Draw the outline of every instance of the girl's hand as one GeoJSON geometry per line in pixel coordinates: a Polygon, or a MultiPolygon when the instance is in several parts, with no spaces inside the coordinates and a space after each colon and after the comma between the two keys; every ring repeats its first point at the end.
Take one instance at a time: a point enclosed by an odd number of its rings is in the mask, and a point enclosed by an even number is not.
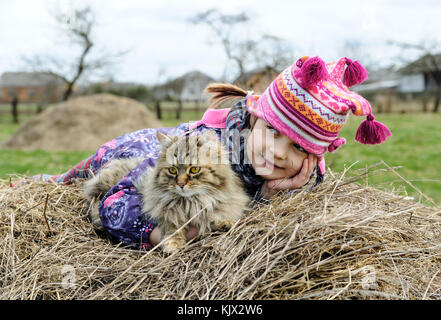
{"type": "Polygon", "coordinates": [[[262,196],[266,199],[270,199],[274,198],[277,193],[282,190],[289,190],[296,189],[305,185],[309,180],[317,163],[317,157],[311,154],[309,154],[307,158],[304,159],[300,172],[296,175],[290,178],[286,178],[271,180],[266,180],[262,186],[261,191],[262,196]]]}

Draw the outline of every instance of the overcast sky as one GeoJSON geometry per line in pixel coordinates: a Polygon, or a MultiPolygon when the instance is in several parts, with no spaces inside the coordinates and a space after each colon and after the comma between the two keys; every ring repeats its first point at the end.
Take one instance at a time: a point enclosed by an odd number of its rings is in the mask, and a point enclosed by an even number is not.
{"type": "Polygon", "coordinates": [[[345,54],[343,48],[345,40],[357,40],[363,43],[363,58],[371,56],[385,65],[393,61],[398,51],[385,45],[387,40],[418,43],[422,41],[441,42],[441,1],[378,1],[291,1],[273,0],[269,1],[233,0],[210,1],[206,0],[163,0],[159,1],[145,0],[104,0],[82,1],[30,0],[0,0],[0,73],[7,71],[21,71],[25,66],[20,56],[47,53],[68,57],[72,55],[72,49],[57,30],[50,13],[56,6],[63,8],[72,3],[89,3],[96,10],[98,23],[95,34],[98,52],[104,50],[130,50],[113,69],[115,80],[151,84],[165,80],[158,78],[159,69],[165,70],[165,78],[172,78],[193,70],[199,70],[219,79],[224,70],[226,59],[221,46],[215,43],[208,29],[190,24],[188,19],[198,13],[214,7],[224,13],[248,12],[252,20],[246,32],[271,34],[283,38],[291,44],[295,57],[319,55],[329,62],[345,54]]]}

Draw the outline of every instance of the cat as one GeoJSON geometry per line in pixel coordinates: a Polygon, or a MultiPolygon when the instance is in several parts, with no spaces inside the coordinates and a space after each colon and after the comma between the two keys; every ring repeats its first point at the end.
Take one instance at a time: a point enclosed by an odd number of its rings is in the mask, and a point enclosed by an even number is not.
{"type": "MultiPolygon", "coordinates": [[[[158,130],[157,138],[162,147],[159,159],[154,167],[142,175],[133,183],[142,197],[142,210],[157,221],[163,244],[163,250],[167,253],[174,253],[184,246],[186,242],[185,235],[190,225],[198,227],[200,235],[224,228],[231,228],[243,215],[249,208],[249,198],[243,188],[242,183],[230,166],[227,152],[222,146],[215,133],[208,130],[199,135],[193,136],[186,135],[170,137],[158,130]],[[191,219],[189,224],[178,232],[176,231],[191,219]]],[[[115,184],[144,159],[141,158],[111,160],[95,177],[85,183],[85,193],[93,205],[92,220],[95,226],[100,224],[97,204],[100,198],[115,184]]]]}

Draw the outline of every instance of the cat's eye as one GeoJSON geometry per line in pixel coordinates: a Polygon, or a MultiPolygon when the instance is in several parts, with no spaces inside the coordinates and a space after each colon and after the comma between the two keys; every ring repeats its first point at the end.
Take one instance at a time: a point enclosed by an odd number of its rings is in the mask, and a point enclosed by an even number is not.
{"type": "Polygon", "coordinates": [[[176,174],[177,172],[177,168],[175,167],[170,167],[168,170],[170,174],[176,174]]]}
{"type": "Polygon", "coordinates": [[[200,167],[191,167],[190,169],[190,173],[195,174],[199,173],[200,171],[200,167]]]}

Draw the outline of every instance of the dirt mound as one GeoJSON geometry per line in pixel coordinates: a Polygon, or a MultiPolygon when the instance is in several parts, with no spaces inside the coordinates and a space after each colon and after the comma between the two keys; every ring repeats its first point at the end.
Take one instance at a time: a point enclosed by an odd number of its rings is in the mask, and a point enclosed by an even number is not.
{"type": "Polygon", "coordinates": [[[150,111],[142,104],[134,100],[109,94],[98,94],[98,95],[78,97],[66,102],[59,103],[52,107],[47,109],[39,115],[31,119],[20,127],[18,131],[0,147],[29,150],[38,149],[53,151],[64,150],[95,150],[102,144],[123,134],[145,128],[161,127],[160,123],[150,111]]]}

